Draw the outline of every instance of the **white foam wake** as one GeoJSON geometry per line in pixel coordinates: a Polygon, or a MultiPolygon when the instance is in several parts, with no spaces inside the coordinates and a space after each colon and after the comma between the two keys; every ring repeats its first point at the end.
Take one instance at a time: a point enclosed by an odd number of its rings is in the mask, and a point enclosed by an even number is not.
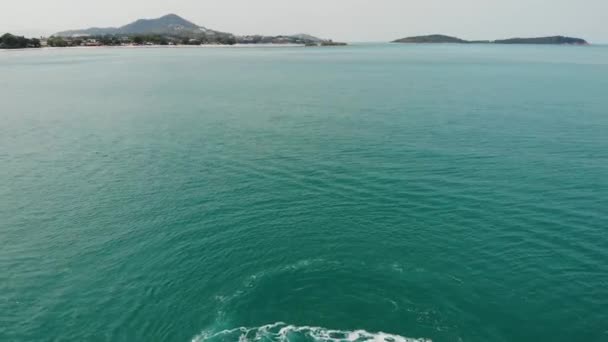
{"type": "Polygon", "coordinates": [[[288,325],[281,322],[271,324],[258,327],[248,328],[242,327],[234,329],[221,331],[216,333],[204,332],[193,338],[192,342],[263,342],[278,341],[283,342],[300,341],[344,342],[342,341],[357,342],[431,342],[431,340],[422,338],[418,339],[405,337],[381,332],[373,333],[362,330],[346,331],[334,330],[318,327],[288,325]]]}

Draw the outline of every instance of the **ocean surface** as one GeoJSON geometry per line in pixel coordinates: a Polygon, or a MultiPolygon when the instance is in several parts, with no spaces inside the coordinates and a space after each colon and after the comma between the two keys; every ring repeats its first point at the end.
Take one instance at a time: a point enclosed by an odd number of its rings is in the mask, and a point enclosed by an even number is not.
{"type": "Polygon", "coordinates": [[[465,342],[608,341],[608,46],[381,45],[334,48],[255,48],[71,49],[0,52],[0,341],[406,341],[465,342]]]}

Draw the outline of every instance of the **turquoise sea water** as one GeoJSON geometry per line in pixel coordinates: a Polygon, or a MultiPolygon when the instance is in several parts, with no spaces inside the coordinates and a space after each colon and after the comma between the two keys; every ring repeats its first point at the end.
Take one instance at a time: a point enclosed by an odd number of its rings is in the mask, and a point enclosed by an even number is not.
{"type": "Polygon", "coordinates": [[[359,45],[342,48],[88,49],[0,52],[0,341],[273,341],[355,340],[420,338],[439,342],[608,341],[608,47],[409,45],[359,45]]]}

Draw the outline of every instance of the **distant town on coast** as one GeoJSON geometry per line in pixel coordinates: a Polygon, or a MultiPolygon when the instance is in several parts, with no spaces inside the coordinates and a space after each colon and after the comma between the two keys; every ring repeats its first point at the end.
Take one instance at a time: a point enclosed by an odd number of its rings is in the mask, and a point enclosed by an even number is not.
{"type": "Polygon", "coordinates": [[[191,22],[175,14],[170,14],[156,19],[141,19],[124,26],[116,28],[91,28],[58,32],[47,38],[43,37],[30,39],[8,33],[0,37],[0,47],[5,49],[18,48],[64,47],[87,46],[91,47],[100,46],[111,46],[196,45],[224,45],[247,44],[293,44],[307,46],[342,46],[347,44],[324,39],[305,34],[281,35],[277,36],[247,35],[241,36],[209,29],[191,22]]]}
{"type": "MultiPolygon", "coordinates": [[[[193,23],[175,14],[169,14],[156,19],[141,19],[120,27],[79,29],[59,32],[48,37],[34,38],[28,38],[7,33],[0,37],[0,49],[17,49],[51,47],[64,47],[133,46],[228,45],[245,44],[265,44],[311,46],[343,46],[348,44],[327,39],[323,39],[306,34],[281,35],[275,36],[253,35],[236,35],[229,33],[212,30],[193,23]]],[[[585,39],[560,36],[525,38],[515,38],[491,41],[487,40],[477,41],[469,41],[445,35],[435,34],[431,35],[410,37],[394,40],[393,43],[413,43],[417,44],[440,43],[473,44],[540,44],[563,45],[589,45],[585,39]]]]}

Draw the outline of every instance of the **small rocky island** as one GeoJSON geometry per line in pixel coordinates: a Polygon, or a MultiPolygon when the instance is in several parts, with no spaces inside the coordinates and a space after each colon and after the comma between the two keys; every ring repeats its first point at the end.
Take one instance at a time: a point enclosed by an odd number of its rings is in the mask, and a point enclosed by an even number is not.
{"type": "Polygon", "coordinates": [[[500,40],[488,41],[490,40],[470,41],[450,36],[438,34],[433,35],[417,36],[404,38],[393,41],[393,43],[417,43],[421,44],[432,43],[444,43],[467,44],[534,44],[557,45],[588,45],[588,42],[583,39],[570,37],[560,36],[525,38],[515,38],[500,40]]]}

